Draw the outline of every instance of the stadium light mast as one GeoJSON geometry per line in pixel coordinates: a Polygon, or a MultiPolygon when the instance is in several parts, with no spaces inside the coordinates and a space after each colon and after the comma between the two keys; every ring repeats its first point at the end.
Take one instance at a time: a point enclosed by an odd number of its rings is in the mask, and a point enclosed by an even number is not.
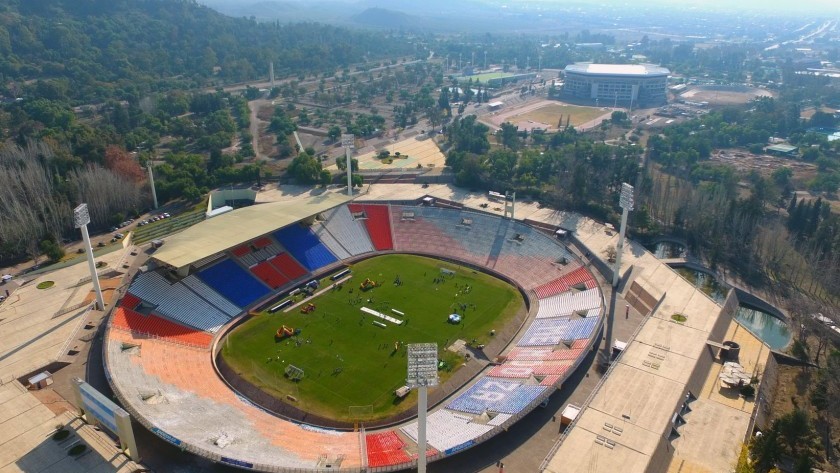
{"type": "Polygon", "coordinates": [[[83,203],[78,206],[74,209],[74,221],[75,227],[80,229],[83,237],[83,241],[87,257],[88,263],[96,298],[97,309],[104,311],[105,306],[100,285],[96,271],[96,266],[87,228],[87,224],[90,223],[90,218],[87,204],[83,203]]]}
{"type": "Polygon", "coordinates": [[[428,387],[438,385],[438,375],[437,371],[438,359],[438,353],[437,344],[433,343],[407,344],[408,355],[407,362],[407,385],[412,388],[418,388],[418,435],[417,439],[418,447],[418,473],[426,473],[426,460],[427,448],[426,431],[428,403],[427,396],[428,387]]]}
{"type": "Polygon", "coordinates": [[[616,260],[614,270],[612,285],[614,288],[618,285],[620,274],[621,260],[628,216],[629,212],[634,209],[634,186],[623,182],[620,198],[620,207],[623,209],[619,235],[619,240],[616,246],[616,260]]]}
{"type": "Polygon", "coordinates": [[[348,196],[352,197],[353,193],[352,186],[352,151],[355,146],[355,138],[354,134],[342,134],[341,138],[342,146],[345,148],[347,180],[347,190],[348,196]]]}
{"type": "Polygon", "coordinates": [[[150,187],[151,189],[153,200],[154,209],[158,209],[158,202],[155,185],[151,160],[147,161],[147,168],[149,176],[150,187]]]}

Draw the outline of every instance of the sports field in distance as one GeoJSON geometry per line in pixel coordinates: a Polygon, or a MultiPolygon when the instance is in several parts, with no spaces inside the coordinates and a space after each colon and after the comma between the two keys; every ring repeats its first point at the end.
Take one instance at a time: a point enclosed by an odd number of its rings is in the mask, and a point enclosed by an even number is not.
{"type": "Polygon", "coordinates": [[[323,293],[307,300],[301,305],[287,312],[265,313],[254,317],[230,333],[224,343],[221,356],[241,376],[272,395],[285,399],[288,394],[297,399],[295,406],[320,416],[351,422],[385,418],[416,405],[416,392],[399,401],[393,392],[406,382],[406,343],[435,342],[440,347],[440,359],[448,365],[439,371],[442,382],[463,364],[464,359],[444,348],[459,340],[488,343],[491,330],[501,330],[525,304],[516,288],[497,278],[468,268],[430,258],[410,255],[382,255],[365,260],[351,266],[352,278],[343,280],[341,287],[322,286],[323,293]],[[298,335],[281,339],[274,335],[282,325],[301,331],[298,335]],[[303,377],[297,382],[284,375],[290,364],[302,369],[303,377]],[[402,322],[397,324],[362,311],[364,307],[402,322]],[[455,312],[464,316],[460,324],[451,324],[447,318],[455,312]],[[359,286],[368,278],[378,285],[363,292],[359,286]],[[305,315],[301,310],[311,303],[316,307],[305,315]]]}
{"type": "Polygon", "coordinates": [[[485,83],[492,79],[495,79],[512,77],[516,74],[508,72],[489,72],[487,73],[476,74],[471,76],[462,76],[458,78],[459,82],[463,83],[467,83],[471,78],[474,83],[478,82],[485,83]]]}
{"type": "Polygon", "coordinates": [[[595,107],[588,107],[560,104],[550,104],[540,108],[518,115],[508,118],[513,122],[524,120],[531,120],[551,125],[552,127],[557,128],[558,123],[562,116],[564,126],[570,115],[570,125],[576,127],[602,116],[612,112],[595,107]]]}

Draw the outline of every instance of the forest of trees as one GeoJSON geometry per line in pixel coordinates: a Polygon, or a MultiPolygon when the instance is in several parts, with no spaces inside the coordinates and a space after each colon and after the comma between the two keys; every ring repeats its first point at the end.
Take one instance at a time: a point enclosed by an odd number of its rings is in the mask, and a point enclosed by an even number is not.
{"type": "Polygon", "coordinates": [[[142,188],[144,174],[135,161],[119,148],[107,148],[104,167],[94,163],[76,168],[62,175],[53,172],[57,155],[51,147],[43,142],[31,141],[24,146],[8,145],[0,149],[0,200],[3,204],[3,210],[0,214],[0,261],[8,261],[23,254],[31,258],[40,256],[45,242],[56,244],[62,242],[62,237],[72,231],[72,210],[78,202],[84,202],[88,204],[92,225],[97,226],[112,225],[114,217],[123,212],[134,214],[148,204],[142,188]]]}
{"type": "Polygon", "coordinates": [[[278,76],[328,72],[355,63],[398,55],[415,55],[415,47],[401,37],[316,24],[258,23],[252,20],[230,18],[190,0],[10,0],[0,5],[0,77],[7,96],[70,100],[76,103],[94,103],[115,99],[136,103],[149,93],[181,88],[248,80],[268,76],[268,62],[273,61],[278,76]]]}
{"type": "MultiPolygon", "coordinates": [[[[247,97],[228,93],[200,91],[231,82],[267,77],[268,63],[273,60],[278,77],[291,75],[300,80],[311,75],[330,76],[357,63],[426,54],[400,35],[350,30],[326,25],[265,23],[227,17],[192,0],[13,0],[0,4],[0,141],[0,190],[10,210],[0,217],[0,262],[38,255],[42,241],[57,242],[71,230],[68,210],[83,200],[90,203],[93,229],[106,229],[119,217],[138,214],[149,207],[149,193],[143,166],[154,165],[158,195],[162,201],[179,198],[194,199],[219,185],[260,180],[260,166],[242,162],[254,156],[247,97]],[[164,153],[155,148],[165,141],[164,153]]],[[[356,121],[361,134],[378,126],[375,115],[366,121],[356,121]]]]}

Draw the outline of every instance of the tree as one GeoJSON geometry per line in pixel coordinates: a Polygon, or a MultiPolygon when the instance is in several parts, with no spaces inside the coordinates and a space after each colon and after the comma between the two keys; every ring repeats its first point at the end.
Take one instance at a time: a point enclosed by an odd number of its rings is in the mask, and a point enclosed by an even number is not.
{"type": "Polygon", "coordinates": [[[319,184],[325,187],[330,184],[332,180],[332,176],[330,172],[328,170],[322,169],[319,174],[319,184]]]}
{"type": "Polygon", "coordinates": [[[734,471],[734,473],[756,473],[749,456],[749,450],[746,444],[742,444],[740,452],[734,471]]]}
{"type": "Polygon", "coordinates": [[[521,147],[521,140],[520,142],[518,127],[508,122],[503,122],[500,127],[501,143],[507,148],[516,151],[521,147]]]}
{"type": "Polygon", "coordinates": [[[145,180],[145,173],[136,160],[132,155],[123,149],[114,145],[109,145],[105,151],[105,167],[118,175],[123,177],[129,181],[137,183],[145,180]]]}
{"type": "Polygon", "coordinates": [[[628,121],[628,116],[626,112],[622,111],[613,111],[611,115],[611,122],[616,124],[620,124],[624,123],[628,121]]]}
{"type": "Polygon", "coordinates": [[[341,135],[341,128],[336,125],[332,125],[328,130],[328,138],[333,142],[337,140],[341,135]]]}
{"type": "Polygon", "coordinates": [[[40,244],[40,249],[43,254],[46,255],[50,262],[53,263],[60,261],[65,254],[64,250],[63,250],[59,244],[52,240],[43,240],[40,244]]]}
{"type": "Polygon", "coordinates": [[[300,184],[314,184],[320,182],[323,177],[321,172],[322,168],[321,162],[313,156],[305,153],[299,153],[297,157],[293,160],[288,169],[288,173],[300,184]]]}

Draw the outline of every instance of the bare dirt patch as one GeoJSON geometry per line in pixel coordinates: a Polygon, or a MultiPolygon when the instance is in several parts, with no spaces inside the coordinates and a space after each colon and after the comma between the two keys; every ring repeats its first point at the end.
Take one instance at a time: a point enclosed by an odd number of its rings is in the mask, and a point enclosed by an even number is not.
{"type": "Polygon", "coordinates": [[[744,172],[756,171],[765,176],[769,176],[774,170],[784,167],[790,168],[794,173],[794,181],[806,181],[814,177],[817,167],[812,164],[775,156],[764,154],[756,155],[742,149],[720,149],[710,157],[711,161],[730,165],[739,171],[744,172]]]}
{"type": "Polygon", "coordinates": [[[567,121],[570,125],[579,128],[594,121],[600,123],[600,119],[609,117],[611,110],[606,108],[598,107],[589,107],[559,103],[555,101],[542,100],[542,101],[528,103],[523,106],[503,110],[492,116],[490,120],[498,127],[505,122],[513,123],[521,130],[531,130],[535,128],[546,129],[558,129],[561,119],[564,127],[567,121]]]}
{"type": "Polygon", "coordinates": [[[773,94],[768,90],[744,86],[693,86],[679,96],[681,99],[694,102],[707,102],[712,105],[728,105],[743,104],[759,97],[773,97],[773,94]]]}

